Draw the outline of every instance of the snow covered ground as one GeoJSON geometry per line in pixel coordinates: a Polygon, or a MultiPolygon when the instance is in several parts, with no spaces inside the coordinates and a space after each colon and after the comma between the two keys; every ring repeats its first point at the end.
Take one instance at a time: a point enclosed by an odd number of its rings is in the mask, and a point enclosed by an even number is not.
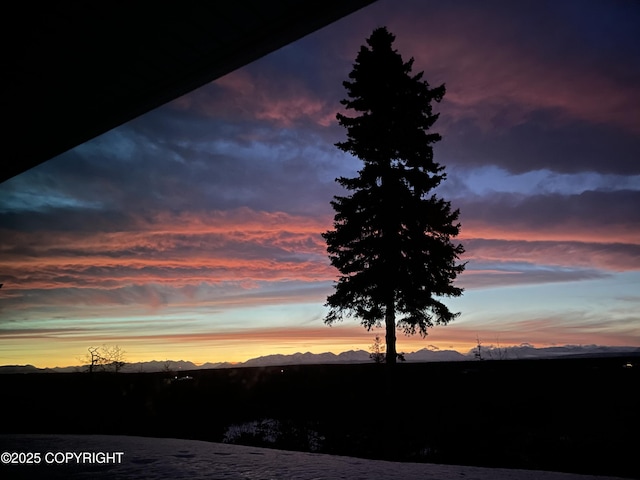
{"type": "Polygon", "coordinates": [[[3,462],[0,466],[0,478],[5,479],[63,479],[221,479],[240,480],[285,479],[345,479],[450,480],[454,479],[477,480],[602,480],[615,478],[609,477],[534,471],[429,464],[399,463],[307,453],[292,452],[189,440],[167,439],[121,436],[43,435],[0,435],[0,452],[3,462]],[[21,465],[4,462],[25,461],[30,451],[32,461],[39,452],[40,463],[21,465]],[[102,460],[109,463],[97,463],[102,460]]]}

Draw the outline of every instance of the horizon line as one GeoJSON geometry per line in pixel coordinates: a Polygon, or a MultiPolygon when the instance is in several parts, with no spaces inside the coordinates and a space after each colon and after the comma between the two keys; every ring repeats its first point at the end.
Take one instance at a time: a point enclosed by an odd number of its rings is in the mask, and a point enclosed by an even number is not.
{"type": "MultiPolygon", "coordinates": [[[[522,358],[493,357],[491,352],[497,352],[504,354],[526,348],[542,353],[551,349],[565,349],[569,348],[591,350],[584,352],[585,354],[622,353],[640,353],[640,347],[629,345],[570,344],[556,345],[539,347],[528,343],[522,343],[518,345],[503,346],[490,344],[486,346],[482,346],[482,350],[489,352],[489,356],[485,358],[474,358],[476,346],[465,353],[454,349],[424,348],[409,352],[401,352],[405,356],[414,355],[421,352],[429,352],[434,354],[443,353],[454,353],[466,358],[480,361],[489,360],[518,360],[540,358],[533,356],[522,358]],[[594,349],[606,350],[599,352],[594,349]]],[[[158,359],[126,362],[122,368],[125,369],[130,366],[157,363],[161,364],[180,363],[188,363],[199,369],[206,365],[228,365],[232,367],[243,367],[246,363],[277,357],[290,358],[307,355],[315,357],[330,355],[337,357],[344,354],[351,353],[372,355],[372,352],[362,349],[352,349],[337,353],[329,351],[320,353],[304,352],[299,351],[291,354],[275,353],[250,358],[244,361],[196,362],[182,359],[176,360],[170,359],[156,360],[158,359]]],[[[39,367],[30,363],[24,364],[8,364],[0,365],[0,368],[19,367],[32,367],[42,371],[61,369],[86,368],[88,364],[47,367],[39,367]]],[[[353,363],[367,363],[373,360],[354,360],[353,363]]],[[[571,351],[557,356],[571,355],[571,351]]],[[[304,365],[305,363],[298,364],[284,364],[288,366],[295,365],[304,365]]],[[[274,363],[263,366],[276,366],[274,363]]],[[[136,373],[128,371],[122,373],[136,373]]],[[[251,366],[261,366],[259,365],[247,365],[251,366]]]]}

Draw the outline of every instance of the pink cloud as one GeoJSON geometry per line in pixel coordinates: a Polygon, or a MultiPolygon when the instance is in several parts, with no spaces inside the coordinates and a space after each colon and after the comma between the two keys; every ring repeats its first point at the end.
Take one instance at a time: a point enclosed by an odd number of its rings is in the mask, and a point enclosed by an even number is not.
{"type": "MultiPolygon", "coordinates": [[[[277,212],[263,212],[241,208],[233,211],[177,214],[161,212],[143,217],[132,217],[127,227],[112,232],[24,232],[11,234],[10,244],[28,247],[23,253],[0,252],[7,297],[17,308],[23,295],[29,295],[29,305],[142,305],[153,309],[171,305],[193,304],[223,307],[226,302],[248,302],[253,305],[273,302],[261,291],[266,284],[332,282],[339,274],[329,263],[324,242],[320,234],[330,228],[331,220],[277,212]],[[249,298],[243,292],[261,292],[257,297],[249,298]],[[57,296],[29,291],[61,292],[57,296]],[[241,293],[231,297],[225,288],[241,293]]],[[[524,225],[497,226],[479,221],[466,221],[459,240],[468,249],[462,260],[482,265],[494,265],[494,271],[469,270],[458,279],[462,286],[477,287],[510,283],[542,283],[582,279],[602,272],[640,270],[637,236],[622,226],[599,232],[579,223],[547,226],[539,229],[524,225]],[[572,272],[548,273],[498,268],[511,262],[571,268],[572,272]]],[[[322,302],[323,295],[315,291],[307,300],[322,302]]]]}
{"type": "Polygon", "coordinates": [[[292,77],[275,78],[253,75],[246,70],[237,70],[215,81],[215,86],[222,90],[220,95],[210,95],[208,90],[202,90],[176,100],[173,105],[178,108],[196,110],[211,116],[225,116],[229,118],[255,119],[268,121],[284,127],[290,127],[299,121],[308,120],[323,127],[329,126],[335,119],[335,107],[312,92],[299,80],[292,77]]]}
{"type": "Polygon", "coordinates": [[[525,241],[579,242],[609,244],[621,243],[634,245],[638,245],[638,230],[636,226],[629,224],[614,224],[606,225],[606,228],[595,228],[589,218],[583,219],[567,219],[561,224],[556,224],[540,226],[533,225],[524,221],[505,225],[500,225],[483,220],[465,219],[462,227],[460,236],[461,240],[474,238],[525,241]]]}
{"type": "Polygon", "coordinates": [[[71,288],[114,290],[131,285],[169,285],[176,288],[204,283],[213,284],[231,283],[251,288],[258,282],[278,282],[289,281],[316,282],[333,278],[333,273],[326,259],[325,248],[320,233],[328,228],[322,220],[282,213],[257,212],[245,208],[234,211],[176,215],[162,213],[146,218],[134,218],[134,222],[117,232],[24,232],[12,234],[11,244],[29,246],[27,253],[21,254],[9,253],[0,254],[4,268],[3,274],[9,281],[12,291],[21,290],[71,288]]]}
{"type": "MultiPolygon", "coordinates": [[[[406,58],[415,57],[414,71],[425,70],[425,77],[432,85],[447,84],[447,92],[443,103],[436,108],[443,113],[440,123],[443,128],[452,120],[471,119],[482,128],[493,131],[522,124],[535,112],[542,110],[552,111],[557,122],[577,120],[620,127],[632,133],[640,133],[640,91],[633,82],[611,73],[611,66],[601,59],[576,55],[585,46],[577,45],[575,38],[558,36],[569,44],[566,48],[558,46],[554,55],[547,54],[553,40],[544,39],[545,48],[530,45],[528,33],[519,31],[519,23],[509,23],[500,13],[484,8],[441,8],[432,15],[417,10],[414,15],[387,15],[389,29],[396,34],[396,48],[406,58]]],[[[329,101],[310,87],[304,77],[245,68],[226,75],[214,83],[216,90],[203,89],[173,102],[176,108],[193,109],[212,116],[264,120],[288,127],[304,119],[325,127],[335,122],[335,113],[341,108],[336,100],[329,101]]],[[[346,61],[352,62],[369,32],[354,29],[340,33],[342,40],[339,45],[332,39],[323,39],[335,58],[336,68],[344,68],[346,61]]],[[[344,93],[338,82],[327,90],[344,93]]],[[[324,81],[336,82],[334,76],[328,74],[324,81]]],[[[539,18],[540,28],[545,28],[545,22],[539,18]]],[[[368,16],[364,13],[361,17],[363,25],[368,16]]]]}
{"type": "Polygon", "coordinates": [[[402,17],[391,21],[390,29],[396,33],[398,49],[406,58],[415,57],[415,71],[424,70],[426,79],[434,86],[446,82],[447,92],[441,110],[445,111],[442,122],[452,117],[457,119],[470,118],[488,130],[523,123],[532,112],[543,109],[555,111],[558,120],[573,119],[622,127],[631,133],[640,133],[640,90],[631,82],[624,83],[610,74],[610,65],[585,61],[567,48],[567,56],[551,58],[544,50],[528,46],[526,34],[517,31],[517,25],[510,26],[498,13],[482,8],[440,10],[437,21],[416,22],[413,18],[402,17]]]}

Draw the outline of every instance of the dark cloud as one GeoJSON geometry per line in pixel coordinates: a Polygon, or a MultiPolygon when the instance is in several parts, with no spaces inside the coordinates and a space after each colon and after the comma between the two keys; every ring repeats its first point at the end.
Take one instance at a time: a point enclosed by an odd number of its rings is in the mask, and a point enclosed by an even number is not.
{"type": "Polygon", "coordinates": [[[328,212],[330,198],[339,191],[333,179],[342,173],[341,163],[349,163],[333,146],[312,133],[276,127],[257,129],[220,126],[220,122],[202,120],[212,128],[188,141],[181,138],[190,131],[190,124],[198,124],[193,117],[165,110],[94,140],[6,183],[2,195],[2,211],[57,211],[66,216],[70,209],[84,210],[84,214],[115,211],[142,212],[151,210],[189,211],[236,208],[240,206],[273,211],[304,212],[328,212]],[[157,117],[167,120],[167,127],[153,132],[157,117]],[[253,133],[255,140],[246,139],[253,133]]]}
{"type": "Polygon", "coordinates": [[[640,230],[640,211],[637,207],[640,203],[640,190],[623,190],[621,191],[588,191],[575,195],[548,194],[528,196],[504,193],[466,200],[460,199],[456,202],[461,211],[463,226],[465,219],[495,226],[513,226],[515,232],[525,226],[532,231],[539,230],[542,234],[551,227],[563,227],[568,236],[584,237],[588,229],[597,234],[611,232],[611,241],[615,243],[622,231],[618,227],[629,233],[640,230]]]}
{"type": "Polygon", "coordinates": [[[538,112],[530,115],[527,121],[514,126],[505,126],[488,132],[469,120],[451,123],[442,131],[443,139],[438,148],[441,155],[449,164],[470,167],[495,165],[515,174],[542,169],[563,173],[597,172],[607,174],[640,175],[640,135],[622,130],[606,125],[596,125],[583,122],[561,122],[556,119],[553,112],[538,112]]]}
{"type": "Polygon", "coordinates": [[[52,239],[46,236],[51,232],[68,232],[77,236],[81,236],[83,232],[95,234],[95,233],[126,230],[133,226],[134,220],[129,212],[120,210],[92,209],[61,207],[50,207],[42,211],[24,210],[0,213],[0,229],[8,249],[10,244],[17,251],[32,248],[34,244],[26,244],[20,240],[22,232],[42,232],[39,239],[33,237],[36,245],[45,244],[52,239]]]}

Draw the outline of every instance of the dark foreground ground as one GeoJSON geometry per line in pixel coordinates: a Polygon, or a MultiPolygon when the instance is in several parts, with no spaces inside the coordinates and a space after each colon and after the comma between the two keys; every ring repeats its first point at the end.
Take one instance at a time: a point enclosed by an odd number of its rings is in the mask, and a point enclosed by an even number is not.
{"type": "Polygon", "coordinates": [[[331,365],[225,369],[181,372],[178,379],[163,373],[94,374],[78,373],[9,374],[0,376],[1,405],[4,416],[0,433],[54,433],[130,435],[194,439],[389,460],[559,471],[640,478],[640,358],[617,357],[611,358],[400,364],[392,371],[381,365],[331,365]]]}

